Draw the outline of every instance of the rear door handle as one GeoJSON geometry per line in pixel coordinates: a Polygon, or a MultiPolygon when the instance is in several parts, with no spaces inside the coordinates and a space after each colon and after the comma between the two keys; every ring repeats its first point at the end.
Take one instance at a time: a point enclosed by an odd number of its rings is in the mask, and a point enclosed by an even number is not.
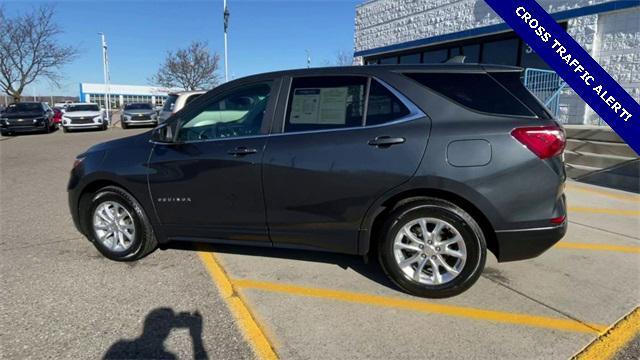
{"type": "Polygon", "coordinates": [[[405,142],[405,138],[401,137],[379,136],[374,139],[370,140],[368,143],[368,145],[380,147],[388,147],[392,145],[399,144],[401,144],[405,142]]]}
{"type": "Polygon", "coordinates": [[[230,150],[227,152],[229,155],[240,156],[257,153],[257,150],[252,148],[241,147],[237,147],[234,149],[230,150]]]}

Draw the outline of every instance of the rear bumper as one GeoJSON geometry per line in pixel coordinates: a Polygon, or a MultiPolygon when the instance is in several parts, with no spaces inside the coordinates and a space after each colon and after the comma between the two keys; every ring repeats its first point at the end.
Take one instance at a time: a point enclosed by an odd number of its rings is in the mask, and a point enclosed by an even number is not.
{"type": "Polygon", "coordinates": [[[496,231],[496,235],[498,248],[498,254],[496,254],[499,262],[503,262],[521,260],[537,257],[557,243],[566,233],[569,221],[565,220],[561,225],[544,228],[496,231]]]}

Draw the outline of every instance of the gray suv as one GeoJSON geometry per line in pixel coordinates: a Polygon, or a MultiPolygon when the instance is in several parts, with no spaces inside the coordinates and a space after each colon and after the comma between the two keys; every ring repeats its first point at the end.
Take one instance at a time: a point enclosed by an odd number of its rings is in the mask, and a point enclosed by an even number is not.
{"type": "Polygon", "coordinates": [[[565,144],[565,131],[520,81],[521,68],[460,64],[348,67],[283,71],[252,76],[226,83],[202,95],[151,132],[96,145],[77,157],[68,188],[71,213],[77,228],[109,259],[128,262],[143,257],[159,245],[174,241],[193,241],[319,250],[378,258],[385,272],[396,285],[412,294],[429,297],[448,297],[468,289],[482,273],[488,249],[502,262],[536,257],[560,240],[566,232],[565,177],[562,154],[565,144]]]}

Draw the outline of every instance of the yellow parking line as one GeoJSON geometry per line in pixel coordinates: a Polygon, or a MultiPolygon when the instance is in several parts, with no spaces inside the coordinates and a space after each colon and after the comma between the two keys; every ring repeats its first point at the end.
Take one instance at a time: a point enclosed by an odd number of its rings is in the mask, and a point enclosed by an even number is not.
{"type": "Polygon", "coordinates": [[[618,215],[623,216],[640,217],[640,210],[633,210],[617,209],[603,208],[581,207],[568,207],[569,212],[582,212],[600,214],[618,215]]]}
{"type": "Polygon", "coordinates": [[[605,332],[573,357],[573,360],[607,360],[612,358],[631,340],[636,336],[640,335],[640,308],[636,307],[633,311],[614,324],[605,332]]]}
{"type": "Polygon", "coordinates": [[[200,258],[204,264],[217,287],[223,299],[239,324],[239,326],[245,338],[251,345],[254,352],[259,359],[278,359],[273,347],[262,329],[252,315],[244,301],[235,290],[232,283],[222,267],[220,266],[213,253],[205,252],[198,252],[200,258]]]}
{"type": "Polygon", "coordinates": [[[232,281],[235,287],[246,288],[302,296],[335,300],[347,302],[416,311],[483,320],[557,330],[590,333],[597,333],[605,329],[605,326],[596,324],[585,324],[573,320],[496,311],[451,305],[432,303],[423,301],[403,299],[336,290],[305,287],[294,285],[241,279],[232,281]]]}
{"type": "Polygon", "coordinates": [[[630,253],[640,253],[640,246],[625,246],[602,244],[580,243],[569,242],[561,241],[554,246],[557,248],[574,249],[589,250],[593,250],[612,251],[630,253]]]}
{"type": "Polygon", "coordinates": [[[568,183],[566,185],[566,189],[572,190],[589,193],[596,194],[601,196],[608,197],[613,199],[631,202],[640,203],[640,196],[631,193],[627,194],[623,194],[611,192],[593,188],[588,188],[568,183]]]}

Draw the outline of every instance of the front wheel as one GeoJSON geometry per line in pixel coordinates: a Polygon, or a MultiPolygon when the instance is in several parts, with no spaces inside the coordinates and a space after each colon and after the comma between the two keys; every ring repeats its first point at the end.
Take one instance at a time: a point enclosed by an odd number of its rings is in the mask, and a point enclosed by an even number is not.
{"type": "Polygon", "coordinates": [[[157,241],[154,235],[152,227],[143,209],[134,197],[119,187],[109,186],[100,190],[93,196],[86,212],[86,219],[88,236],[98,250],[107,258],[118,261],[132,261],[142,258],[154,250],[157,246],[157,241]]]}
{"type": "Polygon", "coordinates": [[[486,242],[482,231],[476,221],[465,211],[453,203],[441,199],[429,198],[403,205],[392,212],[384,225],[379,244],[379,260],[386,273],[397,286],[409,293],[419,296],[434,298],[450,297],[463,292],[474,284],[483,271],[486,259],[486,242]]]}

